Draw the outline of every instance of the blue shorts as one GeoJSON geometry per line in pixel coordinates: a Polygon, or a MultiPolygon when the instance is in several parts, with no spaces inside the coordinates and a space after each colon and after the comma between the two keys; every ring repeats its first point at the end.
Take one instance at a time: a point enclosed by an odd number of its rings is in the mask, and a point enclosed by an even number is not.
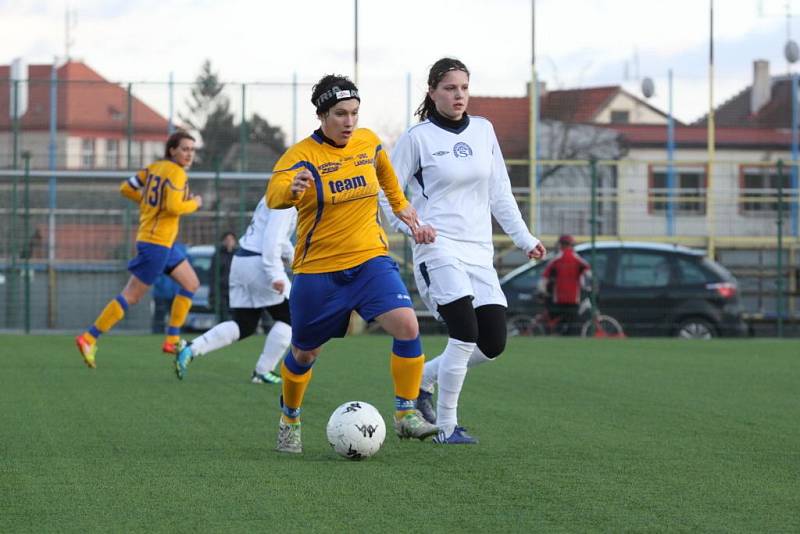
{"type": "Polygon", "coordinates": [[[289,300],[292,323],[292,344],[302,350],[313,350],[333,337],[344,337],[348,328],[351,311],[356,311],[367,322],[386,312],[403,307],[413,308],[410,296],[400,276],[397,264],[389,256],[378,256],[356,267],[336,272],[313,274],[295,274],[289,300]]]}
{"type": "Polygon", "coordinates": [[[164,246],[151,243],[136,241],[137,256],[128,262],[128,269],[134,276],[147,285],[152,285],[160,274],[164,273],[168,274],[183,261],[187,258],[184,250],[180,247],[174,247],[169,248],[164,246]]]}

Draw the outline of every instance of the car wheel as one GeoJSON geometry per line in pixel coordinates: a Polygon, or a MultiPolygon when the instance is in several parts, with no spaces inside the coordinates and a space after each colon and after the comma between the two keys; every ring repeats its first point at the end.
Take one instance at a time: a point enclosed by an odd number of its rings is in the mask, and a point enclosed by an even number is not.
{"type": "Polygon", "coordinates": [[[713,324],[706,320],[701,318],[694,317],[683,320],[676,329],[676,336],[685,339],[711,339],[717,337],[717,331],[713,324]]]}

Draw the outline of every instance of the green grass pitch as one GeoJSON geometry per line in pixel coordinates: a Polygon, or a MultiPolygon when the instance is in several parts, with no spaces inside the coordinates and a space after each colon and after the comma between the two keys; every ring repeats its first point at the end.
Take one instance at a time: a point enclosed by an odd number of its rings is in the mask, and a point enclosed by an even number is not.
{"type": "MultiPolygon", "coordinates": [[[[96,371],[85,368],[69,336],[0,336],[0,532],[92,531],[205,532],[496,532],[679,531],[800,532],[800,349],[796,342],[750,340],[732,341],[512,339],[499,361],[470,371],[461,400],[460,422],[482,441],[475,447],[439,447],[427,442],[400,442],[389,429],[382,451],[369,461],[351,462],[337,457],[326,443],[325,425],[332,409],[346,400],[373,402],[391,425],[392,395],[388,355],[389,337],[365,336],[330,342],[315,368],[304,411],[304,454],[295,457],[274,452],[279,388],[248,383],[263,337],[258,336],[194,361],[184,382],[176,380],[170,359],[159,353],[160,336],[108,336],[101,341],[96,371]]],[[[424,338],[427,354],[436,355],[446,341],[440,337],[424,338]]]]}

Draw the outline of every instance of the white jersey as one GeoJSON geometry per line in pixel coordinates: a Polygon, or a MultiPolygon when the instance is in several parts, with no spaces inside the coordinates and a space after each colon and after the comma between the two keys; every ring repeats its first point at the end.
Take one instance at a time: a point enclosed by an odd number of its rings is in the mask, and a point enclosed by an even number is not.
{"type": "MultiPolygon", "coordinates": [[[[493,265],[492,215],[518,247],[527,253],[540,243],[527,229],[512,193],[509,176],[491,123],[483,117],[469,116],[462,127],[454,129],[431,118],[413,126],[400,137],[391,155],[391,161],[402,187],[408,186],[410,200],[423,223],[431,225],[438,233],[434,244],[414,245],[414,263],[456,257],[464,262],[479,265],[493,265]]],[[[380,199],[384,212],[394,229],[411,235],[408,227],[391,212],[384,197],[380,199]]]]}
{"type": "Polygon", "coordinates": [[[266,282],[268,286],[273,282],[279,280],[288,280],[284,266],[283,260],[291,261],[294,255],[294,248],[290,239],[295,230],[297,218],[297,210],[293,209],[277,210],[272,210],[267,207],[263,197],[255,209],[252,219],[246,231],[239,241],[241,251],[245,254],[260,255],[269,278],[266,282]]]}

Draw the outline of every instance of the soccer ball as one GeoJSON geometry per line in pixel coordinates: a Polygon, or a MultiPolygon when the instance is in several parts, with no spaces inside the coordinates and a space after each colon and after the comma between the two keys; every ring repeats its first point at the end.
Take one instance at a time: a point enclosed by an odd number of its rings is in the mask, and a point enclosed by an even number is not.
{"type": "Polygon", "coordinates": [[[358,460],[369,457],[377,453],[384,441],[386,433],[386,429],[383,418],[375,407],[365,402],[359,401],[350,401],[341,405],[334,410],[327,424],[327,436],[329,444],[339,455],[352,460],[358,460]]]}

